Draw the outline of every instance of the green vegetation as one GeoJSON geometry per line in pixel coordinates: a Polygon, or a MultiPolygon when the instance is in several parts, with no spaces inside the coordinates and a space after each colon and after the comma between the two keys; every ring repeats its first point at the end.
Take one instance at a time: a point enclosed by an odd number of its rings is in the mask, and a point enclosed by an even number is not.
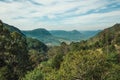
{"type": "Polygon", "coordinates": [[[83,34],[82,34],[78,31],[77,30],[69,31],[58,30],[54,30],[49,32],[51,33],[51,34],[57,37],[63,38],[70,41],[70,42],[73,41],[81,41],[79,40],[83,39],[83,34]]]}
{"type": "Polygon", "coordinates": [[[69,45],[64,42],[61,43],[60,46],[47,46],[39,40],[31,38],[27,38],[19,32],[15,31],[10,31],[8,27],[7,29],[4,24],[0,21],[0,80],[119,80],[120,78],[120,28],[120,24],[117,24],[112,27],[109,28],[102,31],[98,34],[92,38],[88,40],[84,40],[79,42],[73,42],[69,45]]]}
{"type": "Polygon", "coordinates": [[[22,78],[26,73],[26,72],[31,70],[38,64],[42,61],[48,59],[45,56],[45,52],[47,52],[47,48],[48,49],[46,45],[45,45],[41,42],[35,39],[28,38],[27,41],[25,36],[20,33],[22,32],[15,32],[19,30],[13,31],[8,30],[10,29],[10,28],[6,28],[9,27],[9,25],[6,27],[2,22],[1,20],[0,23],[0,79],[5,80],[17,80],[22,78]]]}
{"type": "Polygon", "coordinates": [[[0,20],[0,80],[2,77],[2,80],[14,80],[12,79],[17,80],[19,78],[23,77],[23,76],[29,68],[27,66],[29,65],[29,61],[28,57],[29,59],[27,52],[28,52],[27,47],[27,45],[25,37],[20,34],[17,32],[11,32],[7,29],[5,28],[3,23],[0,20]]]}
{"type": "Polygon", "coordinates": [[[101,31],[79,31],[75,30],[71,31],[57,30],[48,31],[48,30],[40,28],[41,29],[37,29],[29,31],[21,31],[28,37],[30,37],[35,38],[45,43],[46,44],[52,46],[50,45],[55,46],[61,45],[59,44],[62,42],[66,42],[68,44],[72,42],[79,42],[79,41],[88,39],[92,37],[98,33],[99,32],[101,31]]]}
{"type": "Polygon", "coordinates": [[[42,28],[38,29],[37,29],[29,31],[22,31],[27,37],[31,37],[39,40],[43,42],[48,45],[59,45],[60,43],[60,41],[50,33],[48,33],[50,32],[45,29],[40,29],[42,28]]]}

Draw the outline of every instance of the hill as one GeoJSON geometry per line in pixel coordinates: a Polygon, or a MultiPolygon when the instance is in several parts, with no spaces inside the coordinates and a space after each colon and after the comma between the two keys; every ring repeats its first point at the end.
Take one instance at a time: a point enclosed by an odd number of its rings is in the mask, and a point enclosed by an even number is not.
{"type": "Polygon", "coordinates": [[[72,42],[70,45],[73,51],[74,49],[76,51],[77,50],[81,50],[82,49],[83,50],[100,49],[101,51],[104,50],[104,53],[110,53],[116,50],[120,49],[119,45],[120,47],[120,24],[116,24],[111,27],[105,29],[100,32],[91,38],[87,40],[83,40],[79,42],[72,42]]]}
{"type": "Polygon", "coordinates": [[[85,40],[90,38],[99,32],[100,31],[80,31],[82,32],[75,30],[70,31],[60,30],[53,30],[49,31],[45,29],[41,28],[38,29],[25,31],[21,31],[28,37],[30,37],[35,38],[43,42],[48,45],[60,45],[61,42],[66,42],[68,44],[72,42],[78,42],[82,40],[85,40]]]}
{"type": "Polygon", "coordinates": [[[93,37],[98,34],[98,33],[102,31],[103,30],[94,30],[90,31],[80,31],[84,36],[84,40],[86,40],[93,37]]]}
{"type": "Polygon", "coordinates": [[[120,43],[119,41],[120,39],[120,24],[116,24],[111,27],[107,28],[100,32],[95,36],[88,41],[88,42],[94,43],[98,43],[99,41],[99,45],[105,45],[118,44],[120,43]],[[93,41],[94,41],[95,42],[93,42],[93,41]]]}
{"type": "Polygon", "coordinates": [[[48,45],[59,45],[60,43],[60,41],[56,39],[58,38],[54,37],[51,33],[48,33],[50,32],[45,29],[41,28],[40,28],[38,29],[37,29],[29,31],[21,31],[28,37],[30,37],[35,38],[43,42],[48,45]]]}
{"type": "Polygon", "coordinates": [[[25,66],[28,66],[29,59],[27,58],[29,57],[27,51],[28,51],[27,48],[26,37],[22,35],[21,31],[20,30],[16,28],[5,24],[1,21],[0,22],[0,79],[3,80],[18,80],[18,78],[25,74],[26,70],[27,72],[27,67],[25,66]]]}
{"type": "Polygon", "coordinates": [[[42,61],[46,60],[46,56],[45,56],[46,54],[45,53],[47,52],[48,48],[45,44],[36,39],[28,38],[26,38],[26,37],[19,29],[4,23],[0,20],[0,80],[21,80],[21,76],[22,78],[26,73],[27,71],[31,70],[36,66],[42,61]]]}
{"type": "Polygon", "coordinates": [[[48,36],[53,36],[45,29],[40,28],[38,29],[37,29],[29,31],[21,31],[28,36],[31,36],[42,37],[40,38],[48,36]]]}
{"type": "Polygon", "coordinates": [[[14,32],[15,31],[19,33],[23,36],[25,36],[19,29],[11,25],[9,25],[5,23],[3,23],[4,28],[7,28],[10,32],[14,32]]]}
{"type": "Polygon", "coordinates": [[[86,31],[88,30],[84,31],[72,30],[72,31],[58,30],[51,30],[50,33],[55,36],[58,37],[59,37],[69,40],[70,42],[74,41],[72,42],[78,42],[82,40],[86,40],[94,36],[102,30],[93,31],[95,30],[91,31],[86,31]]]}
{"type": "Polygon", "coordinates": [[[57,37],[60,37],[66,39],[70,41],[81,41],[79,40],[83,39],[83,34],[76,30],[71,31],[57,30],[54,30],[50,31],[51,34],[57,37]]]}

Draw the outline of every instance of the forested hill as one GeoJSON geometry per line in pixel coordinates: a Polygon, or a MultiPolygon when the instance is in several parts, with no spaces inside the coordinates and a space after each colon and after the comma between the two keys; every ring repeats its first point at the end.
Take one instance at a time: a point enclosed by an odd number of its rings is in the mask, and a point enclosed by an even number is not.
{"type": "Polygon", "coordinates": [[[60,45],[61,42],[66,42],[68,44],[72,42],[78,42],[82,40],[86,40],[92,37],[98,33],[99,32],[101,31],[80,31],[74,30],[70,31],[60,30],[53,30],[49,31],[45,29],[41,28],[33,30],[21,31],[28,37],[30,37],[35,38],[43,42],[48,45],[56,46],[57,44],[57,46],[60,45]]]}
{"type": "Polygon", "coordinates": [[[96,47],[97,48],[105,48],[107,51],[108,48],[112,48],[111,49],[115,47],[115,46],[119,46],[120,44],[120,24],[116,24],[111,27],[107,28],[100,32],[98,34],[87,40],[83,40],[83,41],[75,43],[76,42],[71,43],[70,45],[79,50],[82,49],[92,49],[96,47]],[[76,46],[78,47],[75,47],[76,46]]]}
{"type": "Polygon", "coordinates": [[[20,80],[26,73],[26,72],[31,70],[39,63],[44,60],[46,60],[45,54],[48,49],[46,45],[38,40],[30,38],[26,38],[20,30],[12,26],[5,24],[0,20],[0,80],[20,80]]]}
{"type": "Polygon", "coordinates": [[[95,36],[96,37],[97,37],[101,38],[106,37],[114,39],[114,38],[118,38],[118,36],[120,33],[120,24],[116,24],[111,27],[105,29],[95,36]]]}
{"type": "Polygon", "coordinates": [[[27,35],[33,37],[31,36],[35,36],[38,37],[36,36],[43,38],[41,37],[48,36],[52,36],[46,29],[40,28],[38,29],[37,29],[29,31],[22,31],[23,33],[27,35]]]}
{"type": "Polygon", "coordinates": [[[79,41],[83,39],[84,39],[84,34],[83,34],[76,30],[69,31],[59,30],[51,30],[50,33],[55,36],[58,37],[64,38],[71,41],[79,41]]]}
{"type": "Polygon", "coordinates": [[[10,25],[10,28],[9,27],[8,29],[9,25],[5,26],[7,25],[5,24],[1,21],[0,22],[0,79],[3,80],[18,80],[18,78],[22,77],[26,72],[28,68],[27,67],[29,63],[29,59],[28,55],[27,51],[28,52],[27,48],[26,37],[20,34],[23,34],[16,28],[12,27],[12,29],[12,30],[10,29],[11,27],[10,25]]]}
{"type": "Polygon", "coordinates": [[[57,37],[54,37],[50,32],[45,29],[41,28],[37,29],[25,31],[21,31],[28,37],[31,37],[39,40],[48,45],[59,45],[60,43],[60,42],[57,37]]]}
{"type": "Polygon", "coordinates": [[[10,32],[14,32],[15,31],[19,33],[24,36],[25,36],[19,29],[11,25],[9,25],[5,23],[3,23],[3,26],[9,30],[10,32]]]}
{"type": "Polygon", "coordinates": [[[108,45],[113,44],[119,44],[120,36],[120,24],[116,24],[111,27],[105,29],[89,40],[90,42],[91,40],[91,44],[92,42],[97,44],[100,46],[108,44],[108,45]],[[99,43],[100,44],[98,44],[98,43],[99,43]]]}

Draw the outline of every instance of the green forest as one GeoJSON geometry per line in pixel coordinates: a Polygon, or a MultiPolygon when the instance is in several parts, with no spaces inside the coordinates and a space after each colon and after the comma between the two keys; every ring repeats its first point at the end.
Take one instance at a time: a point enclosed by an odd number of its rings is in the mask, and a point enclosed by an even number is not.
{"type": "Polygon", "coordinates": [[[120,80],[120,24],[116,24],[99,32],[98,34],[91,38],[87,40],[83,40],[79,42],[71,42],[70,44],[64,43],[66,42],[61,42],[60,46],[48,46],[42,42],[36,39],[30,37],[26,37],[21,31],[17,29],[13,29],[1,21],[0,22],[0,80],[120,80]]]}

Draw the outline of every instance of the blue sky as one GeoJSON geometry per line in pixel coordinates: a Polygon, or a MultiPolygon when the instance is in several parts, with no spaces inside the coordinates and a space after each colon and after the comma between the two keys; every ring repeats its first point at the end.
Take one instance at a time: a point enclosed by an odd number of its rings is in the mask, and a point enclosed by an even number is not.
{"type": "Polygon", "coordinates": [[[30,30],[38,28],[44,28],[50,30],[75,30],[73,29],[80,30],[97,30],[106,28],[111,26],[117,23],[120,23],[120,0],[0,0],[0,20],[1,18],[3,22],[13,25],[22,30],[30,30]]]}

